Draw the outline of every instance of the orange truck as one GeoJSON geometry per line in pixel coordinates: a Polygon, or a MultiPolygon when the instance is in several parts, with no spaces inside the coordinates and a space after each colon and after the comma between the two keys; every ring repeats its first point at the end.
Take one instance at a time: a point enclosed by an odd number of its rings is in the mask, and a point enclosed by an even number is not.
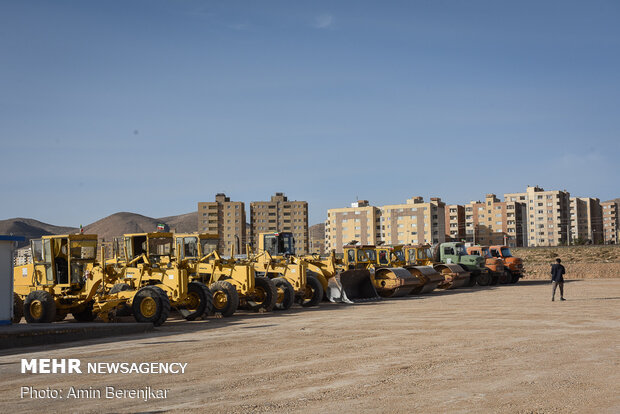
{"type": "Polygon", "coordinates": [[[481,257],[485,258],[485,267],[489,269],[488,277],[478,278],[478,284],[482,286],[491,285],[495,285],[498,283],[505,284],[509,283],[510,279],[509,275],[505,271],[504,263],[501,259],[491,256],[490,249],[488,246],[472,246],[467,248],[467,253],[471,255],[481,256],[481,257]]]}
{"type": "Polygon", "coordinates": [[[512,256],[511,252],[508,246],[502,245],[495,245],[490,247],[490,252],[493,257],[500,259],[503,261],[506,272],[510,275],[510,281],[506,283],[517,283],[519,279],[524,276],[524,271],[523,262],[521,258],[516,257],[512,256]]]}

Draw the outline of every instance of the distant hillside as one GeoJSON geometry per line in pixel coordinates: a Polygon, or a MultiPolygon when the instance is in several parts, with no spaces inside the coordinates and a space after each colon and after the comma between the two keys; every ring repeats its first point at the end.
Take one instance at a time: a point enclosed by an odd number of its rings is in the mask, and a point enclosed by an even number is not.
{"type": "Polygon", "coordinates": [[[27,245],[29,240],[33,238],[38,238],[44,235],[57,234],[65,234],[75,232],[77,229],[73,227],[69,227],[57,226],[41,222],[35,219],[23,218],[12,218],[14,219],[0,220],[0,234],[5,235],[25,236],[27,241],[18,243],[19,247],[27,245]]]}

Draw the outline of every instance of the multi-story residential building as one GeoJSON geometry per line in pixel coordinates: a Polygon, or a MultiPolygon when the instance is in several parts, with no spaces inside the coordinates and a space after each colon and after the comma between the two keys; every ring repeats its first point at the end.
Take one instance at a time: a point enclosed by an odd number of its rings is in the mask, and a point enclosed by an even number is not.
{"type": "Polygon", "coordinates": [[[620,231],[619,210],[619,205],[615,201],[601,202],[602,211],[603,229],[604,238],[603,239],[605,244],[618,244],[620,231]]]}
{"type": "Polygon", "coordinates": [[[219,238],[219,243],[218,250],[222,253],[227,253],[233,244],[237,253],[245,253],[246,235],[246,222],[245,207],[243,202],[233,201],[223,193],[217,193],[214,202],[198,202],[198,232],[218,234],[219,238]]]}
{"type": "Polygon", "coordinates": [[[445,225],[445,205],[440,198],[431,198],[430,202],[425,203],[422,197],[414,197],[407,200],[405,204],[389,205],[378,207],[369,205],[368,200],[360,200],[354,203],[349,208],[329,209],[325,237],[325,247],[327,251],[334,250],[339,253],[343,252],[342,246],[354,241],[364,244],[377,244],[382,243],[390,245],[400,244],[437,243],[445,241],[446,232],[445,225]]]}
{"type": "Polygon", "coordinates": [[[572,244],[576,241],[585,242],[590,242],[595,244],[599,244],[603,242],[603,233],[602,210],[599,198],[570,197],[570,240],[572,244]]]}
{"type": "Polygon", "coordinates": [[[309,253],[317,253],[321,255],[325,254],[325,223],[320,223],[309,227],[309,253]]]}
{"type": "Polygon", "coordinates": [[[534,187],[528,186],[526,192],[522,193],[508,193],[504,195],[506,201],[517,202],[521,202],[525,204],[525,218],[524,222],[526,231],[524,242],[524,246],[554,246],[568,243],[570,230],[570,192],[557,190],[547,191],[537,186],[534,187]]]}
{"type": "Polygon", "coordinates": [[[453,204],[451,205],[446,205],[445,208],[446,211],[445,218],[446,240],[455,241],[461,241],[465,240],[465,228],[466,224],[465,219],[465,207],[462,205],[453,204]]]}
{"type": "Polygon", "coordinates": [[[500,201],[495,194],[487,194],[484,202],[478,201],[473,201],[465,206],[465,240],[474,244],[489,245],[505,244],[511,247],[519,246],[523,246],[523,216],[524,204],[518,201],[500,201]]]}
{"type": "Polygon", "coordinates": [[[269,232],[292,232],[295,240],[295,250],[298,255],[309,253],[308,216],[308,203],[305,201],[289,201],[283,193],[276,193],[272,196],[270,201],[256,201],[250,203],[250,222],[253,245],[257,247],[259,234],[269,232]]]}

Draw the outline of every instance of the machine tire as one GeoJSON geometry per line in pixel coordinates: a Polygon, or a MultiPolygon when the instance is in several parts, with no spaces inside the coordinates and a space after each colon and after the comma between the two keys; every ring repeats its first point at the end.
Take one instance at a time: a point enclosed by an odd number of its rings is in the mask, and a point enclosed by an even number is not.
{"type": "Polygon", "coordinates": [[[170,302],[165,292],[160,288],[156,286],[145,286],[139,290],[134,296],[132,302],[132,307],[133,315],[136,321],[139,322],[153,323],[154,326],[159,326],[164,323],[170,313],[170,302]]]}
{"type": "Polygon", "coordinates": [[[12,323],[15,324],[19,323],[24,315],[24,303],[20,296],[16,293],[14,291],[13,296],[13,312],[12,323]]]}
{"type": "Polygon", "coordinates": [[[295,297],[295,292],[293,287],[289,281],[282,277],[279,277],[272,279],[276,287],[277,291],[276,303],[274,309],[275,310],[287,310],[293,305],[295,297]]]}
{"type": "Polygon", "coordinates": [[[515,284],[519,281],[520,277],[520,275],[518,274],[514,274],[514,272],[511,276],[510,284],[515,284]]]}
{"type": "Polygon", "coordinates": [[[305,295],[299,297],[299,304],[303,307],[308,307],[317,306],[320,302],[323,296],[323,288],[319,280],[314,276],[310,274],[307,274],[307,279],[305,291],[305,295]]]}
{"type": "MultiPolygon", "coordinates": [[[[132,312],[131,307],[127,303],[123,303],[117,307],[116,312],[116,316],[131,316],[132,312]]],[[[109,294],[115,294],[124,291],[129,291],[133,289],[128,284],[122,283],[117,283],[110,289],[109,294]]]]}
{"type": "Polygon", "coordinates": [[[29,293],[24,302],[24,317],[28,323],[49,323],[53,322],[56,316],[56,305],[52,296],[48,291],[37,290],[29,293]]]}
{"type": "Polygon", "coordinates": [[[262,308],[268,312],[272,311],[275,307],[278,296],[278,292],[275,283],[271,279],[264,277],[255,277],[255,289],[259,290],[260,294],[264,299],[260,301],[247,300],[247,303],[250,310],[254,311],[258,311],[262,308]]]}
{"type": "Polygon", "coordinates": [[[485,273],[482,273],[478,275],[476,283],[480,286],[487,286],[491,284],[492,278],[489,271],[485,273]]]}
{"type": "Polygon", "coordinates": [[[510,272],[511,271],[505,270],[501,277],[499,279],[499,284],[502,285],[508,284],[511,282],[512,276],[510,272]]]}
{"type": "Polygon", "coordinates": [[[237,310],[239,306],[239,298],[238,293],[234,285],[226,281],[219,281],[210,285],[209,288],[213,295],[213,311],[220,314],[225,317],[232,316],[237,310]]]}
{"type": "Polygon", "coordinates": [[[213,308],[213,296],[211,292],[207,286],[200,282],[195,281],[188,284],[188,295],[194,295],[194,298],[198,300],[197,304],[194,311],[185,317],[186,320],[194,320],[199,317],[207,313],[212,312],[213,308]]]}
{"type": "Polygon", "coordinates": [[[72,312],[72,315],[76,321],[81,322],[92,322],[96,317],[96,316],[93,312],[93,303],[92,301],[88,303],[79,311],[76,311],[72,312]]]}

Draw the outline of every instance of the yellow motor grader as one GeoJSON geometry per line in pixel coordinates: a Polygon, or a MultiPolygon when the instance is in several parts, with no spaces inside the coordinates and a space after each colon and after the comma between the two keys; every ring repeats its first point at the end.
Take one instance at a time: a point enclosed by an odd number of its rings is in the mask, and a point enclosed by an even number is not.
{"type": "Polygon", "coordinates": [[[174,256],[174,239],[172,233],[164,232],[146,233],[126,234],[115,240],[115,255],[114,259],[106,261],[106,273],[114,284],[109,291],[113,292],[136,291],[142,288],[147,287],[161,291],[168,297],[171,305],[187,320],[193,320],[213,311],[213,295],[206,285],[198,281],[189,281],[188,269],[180,268],[178,258],[174,256]]]}
{"type": "Polygon", "coordinates": [[[371,279],[378,294],[382,297],[395,297],[404,296],[410,294],[413,290],[422,286],[422,282],[407,270],[401,267],[390,267],[389,254],[385,254],[388,249],[381,249],[378,254],[377,247],[373,245],[350,245],[344,245],[344,258],[343,262],[347,269],[365,269],[371,272],[371,279]]]}
{"type": "MultiPolygon", "coordinates": [[[[162,290],[154,286],[145,286],[132,291],[113,291],[107,288],[107,275],[102,265],[96,261],[97,249],[97,235],[81,234],[47,236],[31,241],[32,263],[14,267],[14,291],[20,298],[19,303],[23,303],[23,315],[28,323],[47,323],[63,320],[70,312],[78,322],[89,322],[99,317],[105,321],[112,320],[117,309],[128,307],[132,309],[134,317],[138,322],[150,322],[157,326],[162,324],[168,317],[170,310],[170,302],[162,290]]],[[[106,257],[102,248],[101,257],[106,257]]]]}
{"type": "Polygon", "coordinates": [[[378,249],[378,254],[386,255],[390,254],[390,262],[396,266],[402,267],[409,271],[412,275],[416,277],[421,281],[421,285],[413,289],[412,294],[416,294],[429,293],[436,289],[441,285],[445,283],[445,278],[443,274],[438,272],[433,266],[416,264],[416,249],[405,245],[395,245],[388,251],[386,247],[378,249]]]}
{"type": "Polygon", "coordinates": [[[239,308],[255,311],[271,311],[275,307],[277,296],[277,289],[273,281],[265,277],[256,276],[253,265],[240,263],[234,260],[234,251],[231,251],[231,259],[225,259],[218,253],[217,248],[219,239],[217,234],[202,233],[198,234],[182,234],[176,233],[174,237],[180,267],[188,270],[190,280],[202,282],[208,286],[213,294],[214,311],[224,316],[231,316],[239,308]]]}

